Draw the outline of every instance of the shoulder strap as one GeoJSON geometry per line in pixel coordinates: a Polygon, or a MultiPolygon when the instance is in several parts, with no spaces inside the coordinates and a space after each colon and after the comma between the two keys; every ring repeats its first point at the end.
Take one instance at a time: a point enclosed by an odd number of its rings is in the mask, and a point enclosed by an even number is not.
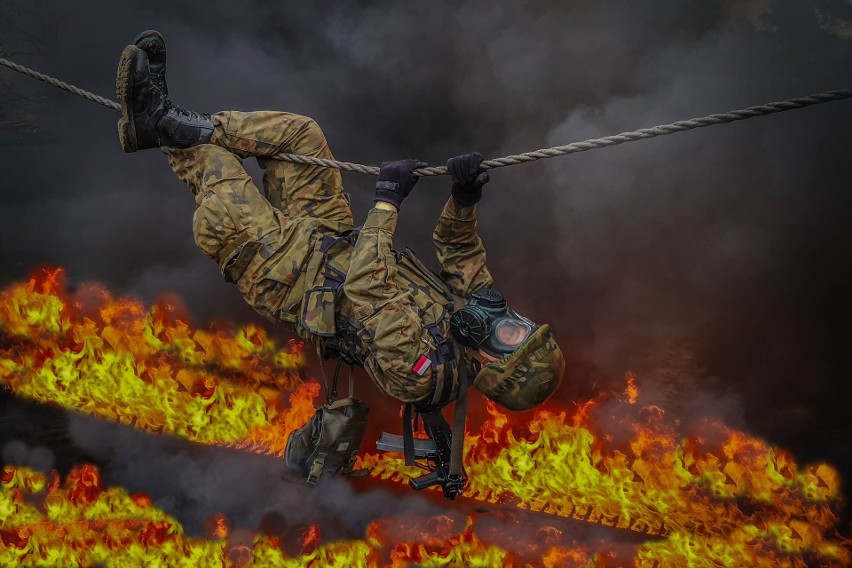
{"type": "Polygon", "coordinates": [[[437,323],[435,323],[427,326],[427,330],[434,342],[436,347],[434,351],[429,354],[433,364],[433,373],[435,373],[435,390],[430,405],[442,407],[451,402],[453,378],[456,367],[456,360],[452,346],[448,339],[440,332],[437,323]],[[437,375],[439,368],[442,369],[441,376],[437,375]]]}

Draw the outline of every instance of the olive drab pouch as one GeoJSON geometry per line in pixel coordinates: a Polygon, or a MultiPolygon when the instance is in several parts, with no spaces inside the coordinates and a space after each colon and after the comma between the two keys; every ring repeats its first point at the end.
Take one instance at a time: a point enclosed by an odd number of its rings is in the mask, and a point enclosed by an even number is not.
{"type": "Polygon", "coordinates": [[[299,336],[310,341],[315,341],[316,337],[331,338],[337,334],[336,315],[336,302],[341,293],[348,269],[354,240],[357,236],[357,229],[351,229],[336,235],[323,235],[317,247],[320,255],[314,255],[307,271],[308,281],[315,282],[318,276],[322,276],[322,284],[309,289],[304,295],[299,320],[296,331],[299,336]],[[333,248],[334,254],[329,253],[333,248]]]}
{"type": "Polygon", "coordinates": [[[301,325],[307,331],[320,337],[332,337],[336,334],[335,315],[335,309],[336,289],[331,287],[316,287],[309,290],[304,297],[301,316],[301,325]]]}
{"type": "Polygon", "coordinates": [[[319,408],[307,424],[292,433],[288,439],[285,451],[285,464],[292,473],[307,475],[307,483],[314,486],[324,472],[335,473],[342,470],[345,475],[359,475],[362,471],[353,471],[355,457],[365,433],[369,411],[369,407],[359,400],[352,398],[345,398],[319,408]]]}

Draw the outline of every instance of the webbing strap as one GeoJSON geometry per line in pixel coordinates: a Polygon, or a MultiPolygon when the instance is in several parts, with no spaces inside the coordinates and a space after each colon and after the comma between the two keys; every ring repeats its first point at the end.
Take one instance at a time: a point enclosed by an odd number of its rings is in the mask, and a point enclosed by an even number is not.
{"type": "Polygon", "coordinates": [[[398,190],[399,184],[396,182],[383,180],[377,182],[375,186],[376,189],[385,189],[390,190],[395,192],[398,190]]]}
{"type": "Polygon", "coordinates": [[[322,381],[323,389],[327,402],[330,403],[332,399],[325,371],[324,359],[324,355],[323,348],[321,343],[317,343],[316,346],[321,377],[322,381]]]}
{"type": "Polygon", "coordinates": [[[449,475],[451,479],[462,475],[463,463],[464,437],[467,408],[467,397],[468,377],[467,367],[465,364],[459,373],[459,394],[454,406],[454,422],[452,430],[451,452],[450,456],[449,475]]]}
{"type": "MultiPolygon", "coordinates": [[[[320,368],[320,373],[322,380],[323,388],[326,399],[328,405],[331,405],[337,396],[337,390],[341,366],[343,362],[339,357],[336,361],[330,390],[325,370],[324,350],[321,342],[317,346],[317,352],[320,368]]],[[[354,398],[354,367],[351,363],[349,366],[348,389],[348,399],[354,398]]]]}
{"type": "Polygon", "coordinates": [[[411,466],[415,465],[415,461],[413,435],[413,426],[412,422],[413,414],[413,403],[406,403],[404,408],[403,417],[403,441],[405,465],[411,466]]]}
{"type": "Polygon", "coordinates": [[[433,363],[433,371],[435,374],[435,391],[431,403],[432,405],[443,406],[450,402],[452,391],[453,375],[455,370],[456,364],[454,353],[451,344],[441,333],[436,324],[427,326],[427,330],[435,343],[437,349],[432,353],[433,363]],[[438,378],[437,371],[440,365],[443,370],[442,376],[438,378]]]}
{"type": "Polygon", "coordinates": [[[324,237],[319,250],[324,254],[329,250],[341,242],[346,241],[350,242],[352,245],[357,239],[361,228],[360,226],[342,232],[336,236],[332,236],[328,235],[324,237]]]}
{"type": "Polygon", "coordinates": [[[323,264],[322,271],[324,278],[323,287],[330,288],[334,288],[336,298],[345,281],[346,274],[336,269],[329,264],[328,252],[342,242],[354,243],[360,231],[360,226],[343,232],[336,236],[327,235],[323,239],[320,245],[319,249],[323,256],[323,264]]]}
{"type": "Polygon", "coordinates": [[[330,404],[337,395],[337,388],[339,376],[342,361],[339,357],[336,361],[332,382],[331,398],[328,400],[330,404]]]}

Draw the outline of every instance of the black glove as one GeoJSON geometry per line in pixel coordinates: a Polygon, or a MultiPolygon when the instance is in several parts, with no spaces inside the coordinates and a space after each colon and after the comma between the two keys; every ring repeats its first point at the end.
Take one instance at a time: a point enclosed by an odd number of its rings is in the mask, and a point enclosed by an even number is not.
{"type": "Polygon", "coordinates": [[[447,163],[447,168],[453,182],[451,194],[458,204],[464,206],[474,205],[482,199],[482,188],[490,179],[488,173],[481,170],[480,165],[484,157],[478,153],[471,153],[451,158],[447,163]]]}
{"type": "Polygon", "coordinates": [[[427,163],[414,159],[402,160],[382,163],[376,187],[375,201],[382,201],[392,204],[399,210],[402,201],[407,197],[419,179],[413,172],[418,168],[425,167],[427,163]]]}

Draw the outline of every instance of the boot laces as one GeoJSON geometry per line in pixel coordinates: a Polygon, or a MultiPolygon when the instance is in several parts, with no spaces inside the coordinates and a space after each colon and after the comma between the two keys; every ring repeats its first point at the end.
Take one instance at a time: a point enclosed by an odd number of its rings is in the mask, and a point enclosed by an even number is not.
{"type": "Polygon", "coordinates": [[[197,121],[209,118],[206,114],[191,111],[174,103],[171,99],[166,96],[165,97],[164,109],[166,113],[173,113],[190,120],[197,121]]]}

